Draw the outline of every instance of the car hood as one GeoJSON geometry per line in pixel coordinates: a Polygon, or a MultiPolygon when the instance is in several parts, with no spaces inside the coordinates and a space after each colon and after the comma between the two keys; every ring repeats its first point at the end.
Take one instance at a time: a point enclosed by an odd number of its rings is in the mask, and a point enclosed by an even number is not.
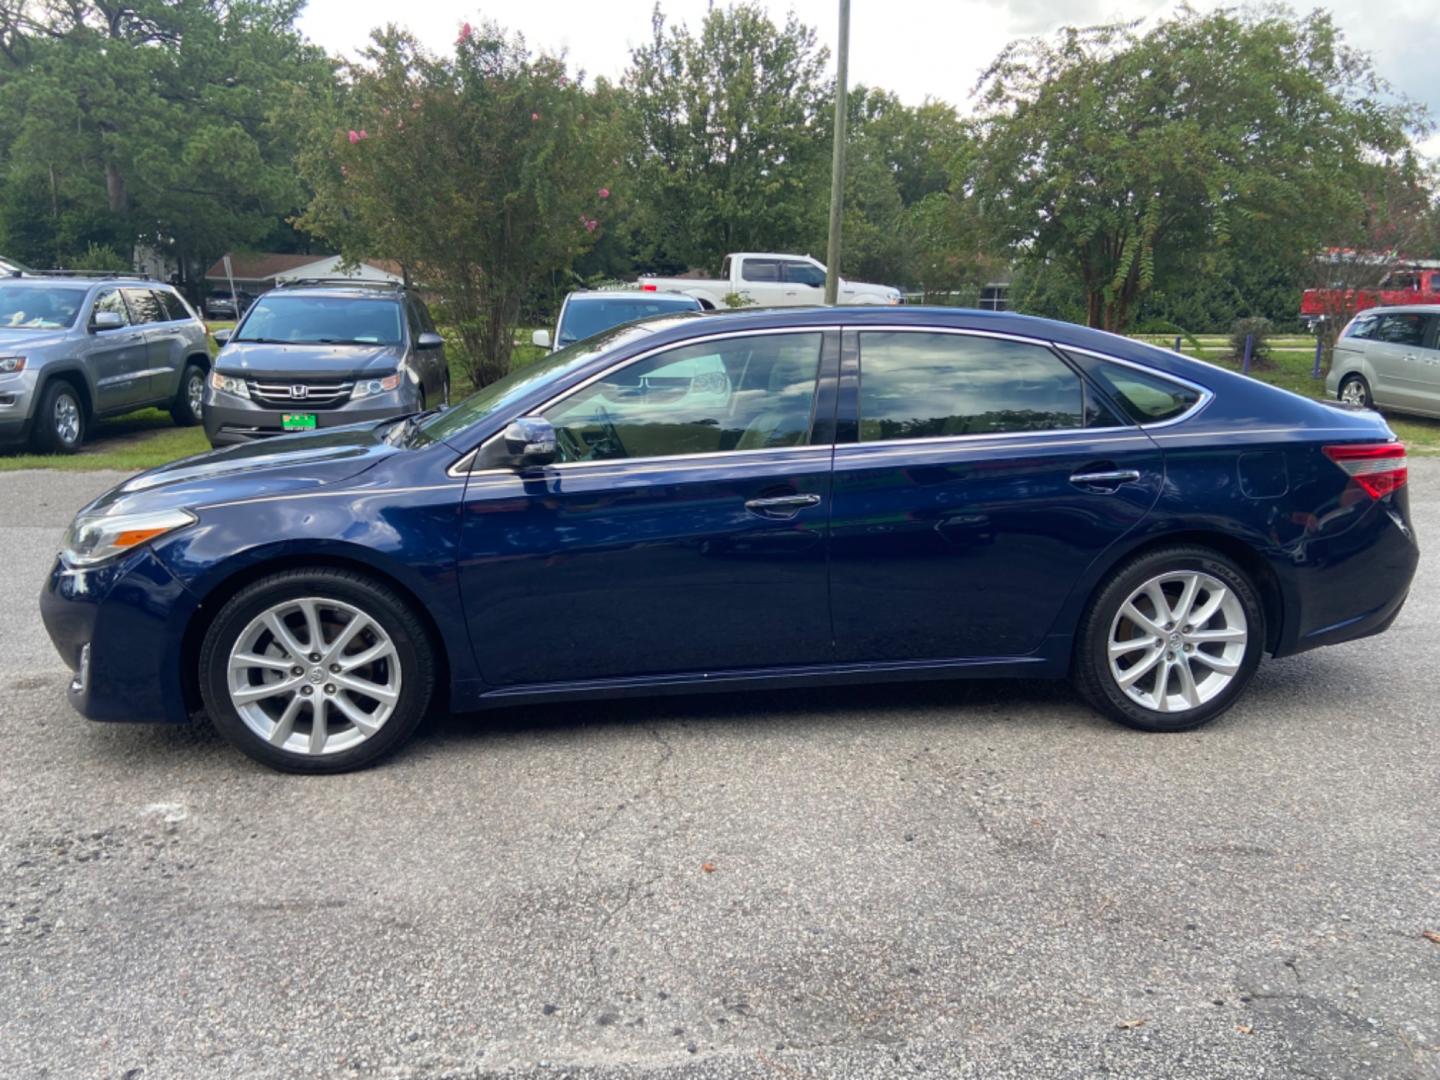
{"type": "Polygon", "coordinates": [[[216,357],[216,369],[227,374],[255,377],[278,376],[345,377],[393,372],[405,354],[403,346],[373,346],[306,344],[278,344],[238,342],[227,344],[216,357]]]}
{"type": "Polygon", "coordinates": [[[34,350],[54,345],[62,341],[66,335],[64,331],[0,328],[0,352],[9,353],[15,351],[34,350]]]}
{"type": "Polygon", "coordinates": [[[83,509],[83,513],[115,514],[184,508],[192,509],[244,499],[304,491],[349,479],[398,452],[380,437],[388,423],[371,422],[246,443],[183,459],[135,476],[106,492],[83,509]]]}

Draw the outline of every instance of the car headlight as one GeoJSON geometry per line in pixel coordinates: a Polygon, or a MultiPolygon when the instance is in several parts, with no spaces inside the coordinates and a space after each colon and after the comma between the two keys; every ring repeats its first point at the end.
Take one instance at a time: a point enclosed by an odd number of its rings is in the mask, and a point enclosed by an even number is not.
{"type": "Polygon", "coordinates": [[[223,374],[217,371],[212,371],[210,378],[210,384],[214,389],[240,397],[249,399],[250,395],[246,382],[243,378],[223,374]]]}
{"type": "Polygon", "coordinates": [[[0,375],[5,375],[18,373],[24,370],[26,363],[26,358],[19,356],[0,356],[0,375]]]}
{"type": "Polygon", "coordinates": [[[364,379],[357,381],[352,391],[351,399],[356,399],[392,391],[399,387],[401,380],[400,374],[396,373],[382,378],[364,379]]]}
{"type": "Polygon", "coordinates": [[[81,515],[76,517],[66,532],[61,551],[62,558],[71,567],[87,567],[97,565],[170,532],[194,523],[198,518],[183,508],[152,512],[114,515],[81,515]]]}

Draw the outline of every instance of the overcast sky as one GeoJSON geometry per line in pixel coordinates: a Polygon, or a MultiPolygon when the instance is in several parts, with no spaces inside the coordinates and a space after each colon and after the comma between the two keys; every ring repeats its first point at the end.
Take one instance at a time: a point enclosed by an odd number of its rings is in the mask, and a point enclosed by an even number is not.
{"type": "MultiPolygon", "coordinates": [[[[1050,32],[1062,25],[1150,17],[1173,10],[1176,4],[1165,0],[852,0],[851,81],[889,89],[913,105],[933,96],[968,110],[970,93],[981,70],[1013,38],[1050,32]]],[[[534,50],[566,51],[573,67],[617,79],[627,64],[631,48],[648,38],[653,0],[528,0],[503,4],[445,0],[310,0],[299,24],[308,37],[331,51],[351,55],[365,44],[370,28],[391,20],[406,26],[432,50],[448,50],[462,21],[489,17],[524,35],[534,50]]],[[[1425,0],[1379,5],[1367,0],[1335,0],[1329,6],[1352,44],[1371,52],[1382,75],[1407,95],[1428,104],[1433,115],[1440,117],[1440,18],[1425,0]]],[[[791,8],[834,50],[837,0],[760,0],[779,23],[791,8]]],[[[712,0],[661,0],[668,20],[698,26],[712,0]]],[[[1423,146],[1432,156],[1440,155],[1440,136],[1431,136],[1423,146]]],[[[1213,0],[1193,0],[1202,9],[1221,6],[1213,0]]]]}

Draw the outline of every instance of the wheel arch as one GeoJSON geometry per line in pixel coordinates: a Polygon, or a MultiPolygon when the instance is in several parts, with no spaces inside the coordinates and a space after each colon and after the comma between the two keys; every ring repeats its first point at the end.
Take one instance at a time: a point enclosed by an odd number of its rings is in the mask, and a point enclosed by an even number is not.
{"type": "Polygon", "coordinates": [[[228,601],[249,585],[275,572],[315,569],[345,570],[370,577],[397,594],[410,608],[425,630],[431,649],[435,666],[436,686],[445,687],[448,701],[451,678],[451,662],[445,640],[431,612],[412,589],[399,577],[368,560],[333,550],[300,556],[284,551],[275,551],[239,567],[210,586],[184,629],[180,650],[182,692],[187,709],[193,711],[201,707],[199,660],[202,643],[215,618],[228,601]]]}
{"type": "Polygon", "coordinates": [[[1269,561],[1251,545],[1235,535],[1207,529],[1186,529],[1145,536],[1134,543],[1111,553],[1098,571],[1090,575],[1082,604],[1078,607],[1074,625],[1078,625],[1116,569],[1124,563],[1164,548],[1188,545],[1210,549],[1230,559],[1244,571],[1259,593],[1265,618],[1265,651],[1273,653],[1280,643],[1285,614],[1285,594],[1278,576],[1269,561]]]}
{"type": "Polygon", "coordinates": [[[96,414],[96,403],[92,387],[83,367],[76,363],[71,362],[55,366],[47,365],[41,369],[34,400],[38,401],[52,382],[58,380],[69,383],[80,397],[86,420],[93,420],[96,414]]]}

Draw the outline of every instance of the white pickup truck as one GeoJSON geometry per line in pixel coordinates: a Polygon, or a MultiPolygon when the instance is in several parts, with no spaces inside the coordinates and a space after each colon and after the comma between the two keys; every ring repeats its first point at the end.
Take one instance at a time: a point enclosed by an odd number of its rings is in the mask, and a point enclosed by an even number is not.
{"type": "MultiPolygon", "coordinates": [[[[706,309],[725,309],[727,296],[738,295],[749,305],[768,307],[813,305],[823,303],[826,272],[824,264],[808,256],[768,253],[731,253],[722,262],[721,279],[639,277],[640,290],[677,292],[696,298],[706,309]]],[[[839,289],[838,303],[861,305],[896,305],[902,302],[901,292],[894,287],[842,280],[839,289]]]]}

